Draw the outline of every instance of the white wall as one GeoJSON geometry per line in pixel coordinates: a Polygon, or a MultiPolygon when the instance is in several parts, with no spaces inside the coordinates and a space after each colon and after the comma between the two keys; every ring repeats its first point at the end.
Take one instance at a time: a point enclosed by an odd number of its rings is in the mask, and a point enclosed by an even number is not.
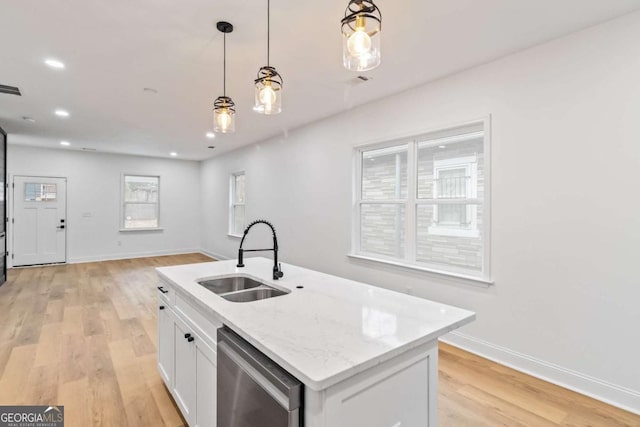
{"type": "Polygon", "coordinates": [[[640,238],[640,83],[640,12],[605,24],[307,126],[280,137],[209,160],[202,167],[202,198],[205,250],[228,258],[236,255],[238,240],[227,236],[228,174],[246,170],[248,218],[264,217],[274,222],[278,229],[282,256],[284,261],[475,310],[479,314],[476,322],[447,339],[490,357],[640,412],[640,336],[637,329],[640,324],[640,279],[638,273],[640,238]],[[495,285],[485,288],[456,280],[349,259],[351,227],[352,173],[352,146],[477,118],[492,114],[493,138],[492,268],[495,285]]]}
{"type": "Polygon", "coordinates": [[[60,176],[68,179],[67,186],[68,262],[74,262],[198,251],[201,246],[199,234],[200,214],[199,196],[200,192],[199,162],[65,150],[46,149],[9,144],[8,149],[8,175],[60,176]],[[121,181],[123,173],[160,175],[160,225],[163,231],[121,232],[121,181]]]}

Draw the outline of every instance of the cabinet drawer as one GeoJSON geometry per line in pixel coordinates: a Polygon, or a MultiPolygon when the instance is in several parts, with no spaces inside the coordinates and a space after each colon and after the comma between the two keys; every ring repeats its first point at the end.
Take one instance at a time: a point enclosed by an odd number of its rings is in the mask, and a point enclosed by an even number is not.
{"type": "Polygon", "coordinates": [[[196,331],[214,351],[216,351],[217,329],[222,328],[222,323],[214,314],[205,314],[196,307],[180,294],[175,294],[175,310],[197,329],[196,331]]]}
{"type": "Polygon", "coordinates": [[[159,301],[163,301],[171,306],[175,305],[175,291],[173,287],[165,282],[160,281],[157,287],[157,292],[159,299],[159,301]]]}

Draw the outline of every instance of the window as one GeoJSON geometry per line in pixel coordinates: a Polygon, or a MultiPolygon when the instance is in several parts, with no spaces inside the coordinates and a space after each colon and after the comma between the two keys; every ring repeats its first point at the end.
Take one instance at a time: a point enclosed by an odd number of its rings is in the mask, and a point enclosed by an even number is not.
{"type": "Polygon", "coordinates": [[[229,235],[239,236],[242,235],[246,224],[245,203],[245,184],[246,180],[244,172],[239,172],[231,175],[230,184],[230,202],[229,225],[229,235]]]}
{"type": "Polygon", "coordinates": [[[27,202],[56,201],[57,197],[57,185],[48,183],[25,183],[24,190],[24,200],[27,202]]]}
{"type": "Polygon", "coordinates": [[[159,176],[152,176],[124,175],[123,182],[123,229],[128,230],[134,230],[155,229],[159,228],[159,176]]]}
{"type": "Polygon", "coordinates": [[[489,280],[487,200],[488,178],[488,122],[483,121],[398,141],[357,149],[356,192],[354,226],[354,256],[485,281],[489,280]]]}

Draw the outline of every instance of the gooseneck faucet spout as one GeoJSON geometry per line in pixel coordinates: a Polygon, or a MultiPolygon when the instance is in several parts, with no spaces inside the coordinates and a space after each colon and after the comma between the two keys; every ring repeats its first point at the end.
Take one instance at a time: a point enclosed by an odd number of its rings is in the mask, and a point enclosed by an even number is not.
{"type": "Polygon", "coordinates": [[[238,262],[237,267],[241,268],[245,266],[243,262],[244,252],[253,252],[274,251],[273,280],[277,280],[283,277],[284,274],[278,261],[278,245],[276,233],[274,226],[269,222],[265,220],[256,220],[249,224],[244,231],[238,252],[238,262]],[[271,228],[273,239],[273,248],[269,249],[243,249],[243,243],[250,229],[257,224],[265,224],[271,228]]]}

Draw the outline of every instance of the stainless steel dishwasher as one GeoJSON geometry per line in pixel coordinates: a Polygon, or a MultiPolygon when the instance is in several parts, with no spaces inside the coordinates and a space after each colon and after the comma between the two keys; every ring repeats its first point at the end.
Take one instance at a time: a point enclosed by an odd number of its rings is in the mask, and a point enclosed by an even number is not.
{"type": "Polygon", "coordinates": [[[303,427],[303,384],[227,327],[218,329],[217,376],[217,427],[303,427]]]}

